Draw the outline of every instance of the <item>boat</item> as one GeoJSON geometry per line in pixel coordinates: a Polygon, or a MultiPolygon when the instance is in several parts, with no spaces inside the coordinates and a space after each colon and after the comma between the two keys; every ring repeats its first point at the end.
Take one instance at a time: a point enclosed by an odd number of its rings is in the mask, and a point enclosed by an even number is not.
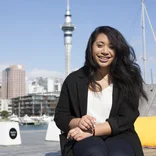
{"type": "Polygon", "coordinates": [[[19,118],[18,119],[17,115],[13,114],[9,117],[9,121],[16,122],[20,123],[21,122],[19,118]]]}
{"type": "Polygon", "coordinates": [[[49,122],[53,121],[54,117],[52,116],[48,116],[44,114],[44,115],[40,117],[39,122],[42,124],[49,124],[49,122]]]}
{"type": "Polygon", "coordinates": [[[35,121],[32,119],[26,114],[22,119],[21,123],[24,125],[35,125],[35,121]]]}

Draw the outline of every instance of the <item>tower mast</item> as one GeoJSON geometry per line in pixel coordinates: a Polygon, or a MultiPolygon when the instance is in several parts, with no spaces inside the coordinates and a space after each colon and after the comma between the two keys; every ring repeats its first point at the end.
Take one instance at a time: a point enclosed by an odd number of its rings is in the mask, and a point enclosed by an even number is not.
{"type": "Polygon", "coordinates": [[[69,0],[67,0],[67,7],[65,17],[65,22],[62,26],[61,28],[64,33],[64,37],[65,53],[65,76],[67,76],[70,72],[70,58],[72,43],[72,33],[75,29],[74,25],[73,25],[71,20],[72,14],[71,16],[70,9],[69,0]]]}

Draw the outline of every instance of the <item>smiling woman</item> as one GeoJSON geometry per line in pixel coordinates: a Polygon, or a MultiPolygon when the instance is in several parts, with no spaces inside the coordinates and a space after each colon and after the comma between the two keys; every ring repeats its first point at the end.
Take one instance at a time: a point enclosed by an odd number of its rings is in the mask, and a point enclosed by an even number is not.
{"type": "Polygon", "coordinates": [[[139,138],[134,128],[134,123],[139,114],[138,108],[139,100],[141,96],[147,99],[143,88],[143,80],[140,73],[140,68],[135,62],[135,54],[133,49],[126,41],[119,31],[109,26],[102,26],[97,28],[96,28],[90,36],[86,50],[85,62],[83,67],[69,75],[64,82],[57,107],[55,113],[55,121],[57,126],[65,133],[60,134],[62,155],[65,156],[115,156],[144,156],[139,138]]]}

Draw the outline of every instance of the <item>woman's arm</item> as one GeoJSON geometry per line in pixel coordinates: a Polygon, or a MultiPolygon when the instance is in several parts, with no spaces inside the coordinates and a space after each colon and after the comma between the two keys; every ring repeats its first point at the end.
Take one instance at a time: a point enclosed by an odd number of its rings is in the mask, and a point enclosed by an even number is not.
{"type": "MultiPolygon", "coordinates": [[[[124,104],[122,108],[118,114],[117,116],[111,117],[109,119],[108,118],[106,122],[98,124],[95,125],[94,132],[88,131],[83,131],[77,127],[70,130],[68,134],[68,138],[75,139],[77,141],[84,140],[82,139],[95,135],[95,136],[99,136],[118,135],[116,134],[121,133],[133,127],[134,122],[136,119],[138,115],[138,111],[137,110],[135,111],[130,107],[128,105],[124,104]]],[[[77,122],[76,119],[75,121],[77,122]]]]}
{"type": "Polygon", "coordinates": [[[67,79],[66,79],[63,84],[61,92],[57,106],[55,110],[55,115],[54,120],[58,128],[62,131],[68,133],[68,132],[70,129],[69,124],[71,120],[75,118],[75,117],[71,115],[70,104],[69,92],[67,83],[67,79]]]}
{"type": "Polygon", "coordinates": [[[86,130],[90,130],[94,129],[96,119],[94,117],[87,115],[85,115],[80,118],[75,118],[70,121],[69,125],[70,129],[77,127],[78,127],[83,130],[86,131],[86,130]]]}
{"type": "Polygon", "coordinates": [[[136,106],[135,110],[130,104],[131,103],[125,102],[124,102],[122,106],[116,116],[109,117],[106,121],[108,122],[110,126],[112,131],[112,135],[116,135],[123,132],[131,129],[134,128],[134,123],[138,116],[139,116],[139,112],[138,107],[139,100],[137,101],[133,101],[136,102],[136,106]]]}
{"type": "Polygon", "coordinates": [[[97,124],[95,126],[94,131],[94,135],[97,136],[110,135],[112,132],[111,128],[108,122],[103,122],[105,123],[97,124]]]}
{"type": "Polygon", "coordinates": [[[84,132],[81,128],[77,127],[73,128],[68,132],[67,139],[73,139],[77,141],[79,141],[92,136],[94,135],[97,136],[110,135],[111,133],[111,129],[108,122],[106,122],[102,124],[98,124],[96,125],[94,130],[96,131],[89,130],[85,131],[84,132]]]}
{"type": "Polygon", "coordinates": [[[78,125],[78,124],[80,120],[80,118],[74,118],[69,122],[69,126],[71,130],[72,129],[79,126],[78,125]]]}
{"type": "Polygon", "coordinates": [[[122,107],[120,107],[116,115],[112,116],[111,116],[107,119],[105,123],[99,124],[98,123],[95,127],[95,135],[99,136],[106,135],[116,135],[123,132],[133,128],[135,120],[136,120],[139,115],[138,107],[139,101],[135,100],[132,102],[135,102],[136,106],[137,107],[133,108],[132,107],[129,102],[130,101],[126,101],[122,103],[122,107]]]}

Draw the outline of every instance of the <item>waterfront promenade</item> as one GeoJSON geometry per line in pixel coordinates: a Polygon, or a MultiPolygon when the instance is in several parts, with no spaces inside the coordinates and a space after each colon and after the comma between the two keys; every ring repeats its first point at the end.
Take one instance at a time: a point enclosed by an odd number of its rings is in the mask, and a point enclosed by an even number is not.
{"type": "MultiPolygon", "coordinates": [[[[22,143],[21,145],[7,146],[0,146],[0,156],[61,156],[60,151],[60,147],[59,142],[57,142],[45,141],[46,131],[47,130],[22,130],[20,131],[21,135],[21,139],[22,143]]],[[[144,148],[144,152],[145,156],[156,156],[156,149],[150,149],[144,148]]]]}
{"type": "Polygon", "coordinates": [[[31,131],[26,130],[24,131],[20,131],[21,135],[21,139],[22,143],[21,145],[5,146],[0,146],[0,156],[60,156],[60,149],[59,142],[57,142],[45,141],[46,131],[47,130],[29,130],[31,131]]]}

